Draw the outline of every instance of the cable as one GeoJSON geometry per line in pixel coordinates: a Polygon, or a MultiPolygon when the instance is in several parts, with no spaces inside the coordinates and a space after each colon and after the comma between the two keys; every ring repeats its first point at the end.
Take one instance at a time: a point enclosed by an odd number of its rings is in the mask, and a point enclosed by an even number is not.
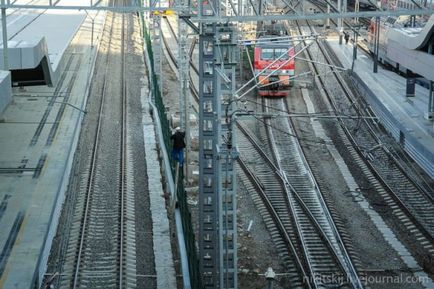
{"type": "Polygon", "coordinates": [[[305,138],[300,137],[296,135],[275,127],[267,123],[262,119],[256,116],[257,115],[252,115],[254,118],[261,122],[265,125],[272,128],[273,129],[294,138],[298,139],[299,141],[303,141],[307,143],[311,143],[316,144],[326,145],[326,142],[324,141],[317,141],[305,138]]]}
{"type": "MultiPolygon", "coordinates": [[[[279,112],[283,112],[286,114],[288,114],[288,110],[287,112],[286,110],[274,107],[264,104],[261,103],[254,100],[246,99],[244,99],[245,101],[253,103],[257,105],[262,105],[262,106],[279,112]]],[[[307,113],[306,114],[306,115],[319,116],[324,115],[328,115],[331,113],[333,113],[333,111],[329,110],[331,111],[317,112],[313,114],[307,113]]],[[[289,112],[290,115],[292,113],[297,114],[297,112],[289,112]]]]}

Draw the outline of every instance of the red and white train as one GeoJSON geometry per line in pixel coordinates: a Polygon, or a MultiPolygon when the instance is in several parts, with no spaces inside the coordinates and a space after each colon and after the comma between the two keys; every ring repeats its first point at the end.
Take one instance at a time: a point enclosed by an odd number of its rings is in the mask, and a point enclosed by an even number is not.
{"type": "Polygon", "coordinates": [[[262,36],[259,37],[254,48],[254,61],[253,66],[259,89],[259,96],[271,96],[273,97],[288,96],[289,88],[293,83],[293,78],[295,74],[294,48],[283,26],[274,23],[270,25],[264,25],[265,30],[262,36]]]}

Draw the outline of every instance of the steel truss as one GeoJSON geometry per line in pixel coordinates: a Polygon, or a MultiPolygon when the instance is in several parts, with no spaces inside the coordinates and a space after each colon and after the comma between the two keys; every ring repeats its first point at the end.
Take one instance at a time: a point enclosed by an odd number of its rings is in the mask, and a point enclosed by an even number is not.
{"type": "MultiPolygon", "coordinates": [[[[234,167],[234,160],[237,155],[234,138],[232,134],[232,119],[235,115],[234,107],[235,79],[235,70],[237,63],[237,35],[233,25],[216,23],[200,25],[199,44],[199,117],[200,121],[199,130],[199,173],[200,177],[199,186],[199,261],[202,277],[203,286],[207,289],[222,288],[233,289],[237,288],[237,224],[236,211],[237,206],[236,185],[236,173],[234,167]]],[[[209,16],[233,12],[226,9],[220,10],[221,6],[216,2],[201,3],[199,14],[209,16]]]]}
{"type": "MultiPolygon", "coordinates": [[[[355,18],[364,17],[366,18],[386,16],[415,15],[429,15],[434,14],[434,7],[426,8],[420,8],[412,10],[393,10],[387,9],[372,11],[367,11],[322,13],[304,13],[302,12],[290,14],[270,14],[264,15],[264,11],[255,5],[256,1],[244,1],[245,5],[241,8],[233,9],[242,5],[232,0],[232,6],[229,2],[227,9],[222,10],[227,12],[232,11],[237,11],[237,13],[232,12],[228,15],[222,14],[218,14],[207,16],[200,13],[197,15],[197,9],[192,7],[178,6],[170,7],[169,10],[176,11],[182,16],[193,22],[200,23],[227,23],[259,21],[270,20],[313,20],[326,19],[355,18]]],[[[101,10],[126,13],[137,12],[150,12],[167,10],[168,8],[158,7],[150,5],[146,6],[117,6],[95,5],[44,5],[22,4],[14,4],[3,0],[0,5],[0,9],[24,9],[35,10],[39,9],[56,10],[101,10]]]]}

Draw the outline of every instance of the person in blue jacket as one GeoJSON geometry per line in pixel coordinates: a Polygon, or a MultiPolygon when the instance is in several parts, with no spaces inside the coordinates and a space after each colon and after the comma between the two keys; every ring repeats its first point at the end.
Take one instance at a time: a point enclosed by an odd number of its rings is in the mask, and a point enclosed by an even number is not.
{"type": "Polygon", "coordinates": [[[180,127],[176,127],[175,129],[175,133],[171,135],[171,139],[173,142],[172,155],[172,159],[178,161],[180,167],[184,166],[183,165],[184,159],[183,150],[186,146],[184,139],[185,137],[185,132],[182,132],[180,127]]]}

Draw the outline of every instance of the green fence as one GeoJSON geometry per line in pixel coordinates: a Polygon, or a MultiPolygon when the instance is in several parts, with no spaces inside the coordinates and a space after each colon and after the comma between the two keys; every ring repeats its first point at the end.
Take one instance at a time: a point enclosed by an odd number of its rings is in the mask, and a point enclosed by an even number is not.
{"type": "MultiPolygon", "coordinates": [[[[197,257],[197,251],[195,243],[195,236],[191,220],[191,216],[187,202],[187,195],[184,186],[184,176],[182,170],[180,170],[177,189],[178,205],[181,213],[183,230],[185,238],[185,242],[188,258],[190,279],[192,289],[202,289],[200,280],[199,265],[197,257]]],[[[142,25],[142,30],[144,41],[145,42],[150,61],[150,75],[149,79],[152,83],[151,87],[153,96],[154,103],[159,113],[163,136],[164,138],[164,144],[172,163],[171,155],[170,153],[172,148],[170,139],[171,133],[171,129],[165,109],[156,74],[155,74],[152,44],[149,30],[145,22],[143,13],[140,13],[142,25]]],[[[175,172],[173,170],[171,175],[175,176],[175,172]]]]}
{"type": "Polygon", "coordinates": [[[178,182],[178,188],[177,192],[178,200],[178,204],[182,217],[182,222],[185,239],[185,244],[188,256],[188,261],[189,265],[191,285],[192,289],[197,289],[201,288],[200,278],[199,265],[197,257],[197,251],[195,243],[195,236],[191,220],[191,215],[188,207],[187,200],[187,195],[183,183],[184,176],[182,170],[180,170],[180,174],[178,182]]]}

